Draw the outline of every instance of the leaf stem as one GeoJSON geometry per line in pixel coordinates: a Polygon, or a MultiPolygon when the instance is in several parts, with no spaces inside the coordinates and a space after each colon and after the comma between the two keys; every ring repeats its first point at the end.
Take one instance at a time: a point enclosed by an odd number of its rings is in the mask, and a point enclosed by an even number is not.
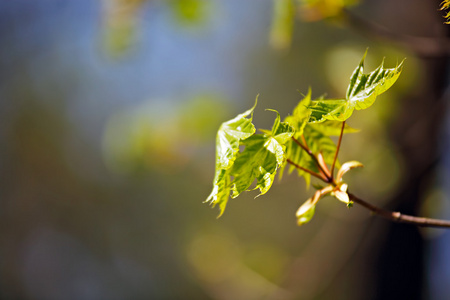
{"type": "Polygon", "coordinates": [[[450,221],[430,218],[418,217],[408,215],[404,215],[399,212],[395,212],[387,210],[381,208],[371,204],[361,199],[350,193],[348,193],[349,198],[354,202],[360,205],[369,210],[374,214],[381,217],[394,222],[411,224],[423,227],[433,227],[450,228],[450,221]]]}
{"type": "Polygon", "coordinates": [[[345,125],[345,121],[343,121],[342,124],[340,135],[339,137],[337,146],[331,170],[331,178],[334,178],[334,171],[336,162],[340,148],[343,134],[344,132],[345,125]]]}
{"type": "Polygon", "coordinates": [[[303,142],[307,150],[310,151],[309,147],[305,138],[303,134],[302,133],[301,139],[302,137],[302,142],[303,142]]]}
{"type": "Polygon", "coordinates": [[[328,176],[326,171],[323,168],[318,159],[310,149],[306,146],[299,142],[296,138],[292,136],[292,138],[296,144],[300,146],[303,150],[307,152],[307,153],[314,161],[318,167],[320,171],[323,176],[321,176],[321,179],[327,183],[332,183],[333,181],[334,180],[330,177],[332,176],[328,176]]]}
{"type": "Polygon", "coordinates": [[[310,174],[315,177],[318,178],[323,181],[327,182],[327,178],[321,174],[316,173],[297,164],[292,161],[293,160],[287,159],[286,161],[291,164],[295,167],[305,172],[310,174]]]}

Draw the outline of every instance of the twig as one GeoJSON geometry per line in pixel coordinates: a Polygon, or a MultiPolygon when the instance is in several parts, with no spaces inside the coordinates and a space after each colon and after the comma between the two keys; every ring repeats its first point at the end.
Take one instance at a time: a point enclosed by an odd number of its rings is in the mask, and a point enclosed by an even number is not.
{"type": "Polygon", "coordinates": [[[450,220],[444,220],[429,218],[417,217],[408,215],[404,215],[399,212],[395,212],[387,210],[381,208],[371,204],[361,199],[350,193],[348,193],[350,200],[360,205],[369,210],[376,215],[386,219],[394,222],[411,224],[423,227],[433,227],[450,228],[450,220]]]}
{"type": "Polygon", "coordinates": [[[299,142],[296,138],[292,137],[292,138],[296,144],[298,144],[301,148],[307,152],[307,153],[314,161],[325,178],[320,178],[323,180],[328,183],[330,183],[332,182],[332,178],[328,176],[327,175],[326,171],[323,169],[320,163],[317,158],[308,147],[299,142]]]}
{"type": "Polygon", "coordinates": [[[314,172],[299,165],[295,163],[292,160],[288,159],[286,161],[291,164],[295,167],[305,172],[310,174],[315,177],[326,182],[327,180],[327,178],[326,178],[320,174],[314,172]]]}
{"type": "Polygon", "coordinates": [[[345,125],[345,121],[343,121],[342,124],[340,135],[339,137],[337,146],[335,154],[332,165],[331,172],[331,178],[334,178],[334,173],[335,165],[338,155],[340,148],[341,143],[344,130],[345,125]]]}

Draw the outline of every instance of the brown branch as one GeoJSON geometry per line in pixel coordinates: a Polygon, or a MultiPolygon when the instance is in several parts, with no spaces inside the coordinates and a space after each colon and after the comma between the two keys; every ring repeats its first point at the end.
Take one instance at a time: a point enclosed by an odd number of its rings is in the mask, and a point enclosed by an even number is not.
{"type": "Polygon", "coordinates": [[[442,220],[430,218],[417,217],[408,215],[404,215],[399,212],[395,212],[387,210],[381,208],[371,204],[361,199],[350,193],[348,193],[349,197],[353,202],[358,204],[369,210],[374,214],[381,217],[394,222],[411,224],[423,227],[433,227],[450,228],[450,220],[442,220]]]}
{"type": "Polygon", "coordinates": [[[293,141],[298,145],[305,151],[306,151],[308,155],[312,158],[318,167],[324,178],[320,178],[323,180],[328,183],[330,183],[332,182],[332,178],[328,176],[327,175],[326,171],[323,169],[320,163],[317,158],[308,147],[299,142],[296,138],[292,137],[293,141]]]}
{"type": "Polygon", "coordinates": [[[339,137],[337,146],[331,170],[331,177],[334,178],[334,174],[335,164],[337,159],[341,144],[343,133],[344,133],[345,121],[343,121],[342,124],[340,135],[339,137]]]}
{"type": "Polygon", "coordinates": [[[297,164],[292,161],[293,160],[287,159],[286,161],[291,164],[295,167],[305,172],[310,174],[315,177],[326,182],[327,182],[327,178],[326,178],[320,174],[316,173],[297,164]]]}

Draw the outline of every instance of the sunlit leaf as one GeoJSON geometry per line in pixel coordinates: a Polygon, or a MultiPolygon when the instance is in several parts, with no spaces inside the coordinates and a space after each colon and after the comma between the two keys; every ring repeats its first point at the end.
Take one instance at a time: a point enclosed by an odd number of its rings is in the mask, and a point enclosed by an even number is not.
{"type": "Polygon", "coordinates": [[[394,68],[388,69],[383,69],[383,63],[371,73],[367,74],[363,74],[365,54],[357,68],[354,71],[350,79],[350,83],[347,90],[346,99],[313,100],[308,107],[311,111],[311,116],[309,122],[322,122],[326,120],[344,121],[350,117],[355,109],[359,110],[368,108],[373,104],[377,96],[383,93],[393,85],[401,73],[403,62],[402,62],[394,68]]]}
{"type": "Polygon", "coordinates": [[[224,122],[220,127],[216,139],[216,168],[213,189],[211,193],[205,202],[210,202],[213,206],[218,204],[220,208],[221,212],[219,216],[223,214],[227,202],[230,195],[231,184],[230,173],[232,167],[238,153],[241,140],[248,138],[255,133],[255,128],[252,123],[252,115],[257,102],[255,100],[255,105],[250,109],[231,120],[224,122]]]}
{"type": "Polygon", "coordinates": [[[339,170],[336,178],[337,182],[340,182],[342,179],[343,175],[353,168],[362,167],[363,167],[363,164],[357,161],[351,161],[344,163],[340,169],[339,170]]]}
{"type": "Polygon", "coordinates": [[[216,168],[222,169],[226,169],[231,167],[236,157],[236,154],[239,150],[239,143],[240,141],[249,137],[255,133],[255,127],[252,123],[252,116],[254,109],[257,106],[255,101],[255,105],[250,109],[231,120],[224,122],[220,127],[216,139],[216,168]]]}
{"type": "Polygon", "coordinates": [[[232,168],[230,175],[235,177],[232,183],[233,199],[241,193],[249,188],[256,178],[257,182],[255,189],[260,189],[261,195],[266,193],[270,188],[273,182],[277,169],[282,166],[285,160],[285,148],[284,143],[286,143],[294,133],[294,129],[284,122],[280,122],[280,117],[278,112],[271,134],[256,134],[241,142],[245,147],[243,151],[239,152],[232,168]]]}
{"type": "Polygon", "coordinates": [[[295,130],[295,137],[298,138],[303,134],[303,130],[309,119],[312,112],[307,108],[310,104],[311,100],[311,89],[309,89],[307,94],[298,104],[293,111],[293,114],[285,118],[285,122],[289,123],[295,130]]]}
{"type": "Polygon", "coordinates": [[[347,100],[354,105],[354,108],[358,110],[365,109],[373,104],[377,96],[383,93],[393,85],[400,75],[402,68],[403,62],[394,68],[388,69],[383,69],[384,60],[378,68],[368,74],[363,73],[365,57],[367,53],[366,51],[359,65],[352,74],[346,96],[347,100]]]}
{"type": "Polygon", "coordinates": [[[339,190],[338,190],[334,192],[335,197],[342,202],[346,203],[347,205],[350,201],[348,194],[345,192],[343,192],[339,190]]]}
{"type": "Polygon", "coordinates": [[[307,210],[301,208],[303,207],[303,206],[299,209],[305,210],[303,213],[299,214],[299,212],[298,211],[296,215],[297,217],[297,223],[299,226],[303,225],[307,223],[311,220],[314,215],[315,211],[315,205],[312,205],[310,204],[311,200],[307,200],[303,205],[308,208],[307,210]]]}
{"type": "Polygon", "coordinates": [[[330,120],[343,121],[349,118],[353,112],[353,108],[350,109],[350,103],[344,99],[324,99],[320,100],[313,100],[308,107],[311,111],[311,116],[309,122],[313,123],[318,122],[322,122],[326,120],[330,120]]]}
{"type": "Polygon", "coordinates": [[[230,183],[229,168],[228,170],[224,169],[217,169],[215,175],[213,189],[211,193],[205,202],[210,202],[214,206],[219,204],[220,211],[219,218],[223,214],[229,197],[231,188],[230,183]]]}
{"type": "Polygon", "coordinates": [[[315,209],[316,204],[317,204],[321,197],[331,192],[332,192],[333,188],[332,186],[328,186],[320,190],[316,191],[313,197],[308,199],[305,203],[304,202],[296,212],[297,222],[299,226],[303,225],[307,223],[311,220],[314,215],[315,209]]]}

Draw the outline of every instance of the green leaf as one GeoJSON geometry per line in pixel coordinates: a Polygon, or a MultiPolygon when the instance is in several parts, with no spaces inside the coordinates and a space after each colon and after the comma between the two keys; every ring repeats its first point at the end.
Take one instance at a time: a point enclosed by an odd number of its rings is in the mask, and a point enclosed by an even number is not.
{"type": "Polygon", "coordinates": [[[311,112],[308,107],[311,102],[311,89],[309,89],[307,94],[298,104],[293,111],[293,115],[286,117],[284,121],[288,123],[295,129],[295,137],[298,138],[302,136],[303,130],[307,123],[310,118],[311,112]]]}
{"type": "Polygon", "coordinates": [[[348,185],[344,183],[338,188],[335,188],[332,194],[337,199],[342,202],[346,203],[347,205],[351,202],[348,194],[347,193],[348,185]]]}
{"type": "Polygon", "coordinates": [[[297,215],[297,223],[299,226],[303,225],[307,223],[311,220],[315,213],[315,205],[310,205],[308,200],[304,205],[307,204],[308,208],[304,213],[300,214],[297,211],[296,217],[297,215]]]}
{"type": "Polygon", "coordinates": [[[323,99],[319,100],[313,100],[308,107],[311,111],[311,116],[309,120],[310,123],[323,122],[326,120],[344,121],[350,117],[353,111],[353,108],[349,109],[351,103],[343,99],[323,99]]]}
{"type": "Polygon", "coordinates": [[[332,192],[333,188],[332,186],[327,186],[322,189],[315,192],[314,196],[303,203],[297,211],[296,213],[297,221],[299,226],[303,225],[307,223],[311,220],[314,215],[315,211],[315,207],[318,202],[320,198],[329,193],[332,192]]]}
{"type": "Polygon", "coordinates": [[[234,176],[232,183],[233,198],[237,197],[239,194],[248,189],[255,179],[258,180],[255,189],[260,189],[261,195],[266,193],[270,188],[273,182],[277,169],[283,165],[285,161],[285,148],[284,144],[288,141],[294,133],[294,129],[284,122],[280,122],[280,117],[278,113],[272,129],[271,134],[256,134],[241,142],[245,147],[243,151],[239,152],[230,173],[231,176],[234,176]]]}
{"type": "Polygon", "coordinates": [[[358,110],[365,109],[371,106],[374,102],[377,96],[383,93],[393,85],[400,75],[402,69],[403,61],[396,67],[391,69],[383,69],[384,60],[378,68],[368,74],[363,73],[365,57],[368,51],[366,51],[359,65],[352,74],[346,97],[349,102],[358,110]]]}
{"type": "Polygon", "coordinates": [[[219,218],[223,213],[230,195],[231,185],[230,172],[236,158],[242,140],[249,138],[255,132],[255,128],[252,123],[252,115],[257,103],[256,99],[254,106],[250,109],[234,118],[222,124],[219,129],[216,138],[216,167],[213,185],[213,190],[205,202],[209,202],[214,206],[218,204],[221,211],[219,218]]]}
{"type": "Polygon", "coordinates": [[[364,62],[367,50],[360,63],[353,73],[350,79],[350,83],[347,90],[346,99],[313,100],[308,107],[311,111],[311,116],[309,122],[322,122],[326,120],[344,121],[350,117],[355,109],[360,110],[370,107],[375,101],[377,96],[383,93],[391,87],[396,81],[402,72],[403,61],[394,68],[388,69],[383,69],[383,63],[377,68],[369,74],[363,74],[364,62]]]}
{"type": "Polygon", "coordinates": [[[336,179],[337,182],[341,182],[342,180],[343,175],[349,171],[354,168],[361,167],[363,167],[363,164],[357,161],[350,161],[345,163],[344,163],[340,169],[339,170],[336,179]]]}
{"type": "Polygon", "coordinates": [[[215,175],[213,189],[211,193],[205,202],[210,202],[214,206],[219,204],[220,211],[219,218],[223,214],[229,197],[231,188],[230,183],[229,168],[228,170],[224,169],[216,169],[216,173],[215,175]]]}
{"type": "Polygon", "coordinates": [[[255,133],[255,127],[252,123],[252,119],[254,108],[256,107],[257,101],[255,101],[255,105],[250,109],[231,120],[224,122],[220,127],[216,139],[216,169],[227,169],[231,167],[236,157],[236,154],[239,150],[240,141],[249,137],[255,133]]]}

